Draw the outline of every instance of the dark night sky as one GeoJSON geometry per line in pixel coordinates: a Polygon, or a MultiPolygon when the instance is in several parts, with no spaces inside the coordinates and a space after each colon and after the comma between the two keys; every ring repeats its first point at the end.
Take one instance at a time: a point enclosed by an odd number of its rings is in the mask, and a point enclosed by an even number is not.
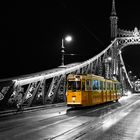
{"type": "MultiPolygon", "coordinates": [[[[60,55],[61,47],[61,38],[67,34],[71,34],[73,37],[73,41],[69,44],[65,44],[67,54],[68,53],[76,53],[76,56],[66,56],[65,61],[66,64],[76,62],[81,62],[90,58],[97,54],[107,47],[110,43],[110,23],[109,18],[111,11],[112,0],[108,0],[82,1],[63,0],[51,1],[48,0],[44,1],[24,1],[18,2],[8,1],[1,3],[0,14],[0,43],[1,51],[0,59],[1,64],[0,69],[0,78],[5,78],[27,74],[41,71],[57,67],[61,64],[61,53],[60,55]]],[[[124,29],[133,30],[136,25],[140,30],[139,7],[139,1],[116,0],[116,9],[119,20],[118,24],[120,29],[124,29]]],[[[134,71],[134,74],[139,74],[140,68],[139,64],[137,60],[140,55],[140,45],[127,46],[123,51],[125,63],[128,69],[134,71]]]]}

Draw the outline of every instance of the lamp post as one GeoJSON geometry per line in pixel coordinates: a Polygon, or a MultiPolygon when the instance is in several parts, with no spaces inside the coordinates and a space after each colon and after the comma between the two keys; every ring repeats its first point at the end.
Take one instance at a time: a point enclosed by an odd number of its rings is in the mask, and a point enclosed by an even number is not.
{"type": "Polygon", "coordinates": [[[132,82],[132,71],[129,71],[128,74],[128,76],[131,82],[132,82]]]}
{"type": "Polygon", "coordinates": [[[108,57],[109,69],[109,79],[112,79],[112,69],[111,69],[112,57],[108,57]]]}
{"type": "Polygon", "coordinates": [[[133,90],[135,93],[136,83],[135,84],[136,80],[137,76],[133,76],[133,90]]]}
{"type": "Polygon", "coordinates": [[[133,76],[133,84],[136,80],[137,76],[133,76]]]}
{"type": "Polygon", "coordinates": [[[72,37],[68,35],[69,36],[67,36],[64,38],[62,38],[61,51],[62,56],[61,59],[61,66],[64,66],[64,61],[65,49],[64,42],[66,41],[67,42],[71,42],[72,38],[72,37]]]}
{"type": "Polygon", "coordinates": [[[111,66],[112,56],[111,58],[110,56],[106,58],[105,61],[105,70],[106,68],[105,72],[106,71],[105,77],[108,79],[111,79],[111,66]]]}

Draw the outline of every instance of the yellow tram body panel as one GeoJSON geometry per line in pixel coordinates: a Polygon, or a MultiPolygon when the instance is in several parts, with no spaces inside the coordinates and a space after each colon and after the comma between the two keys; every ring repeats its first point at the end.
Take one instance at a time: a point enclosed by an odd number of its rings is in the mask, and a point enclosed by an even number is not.
{"type": "Polygon", "coordinates": [[[67,103],[72,104],[82,104],[82,95],[80,94],[83,94],[79,91],[75,92],[69,91],[67,94],[67,103]]]}
{"type": "Polygon", "coordinates": [[[119,86],[120,83],[118,81],[114,80],[108,80],[103,77],[95,75],[87,74],[89,75],[77,75],[69,74],[67,78],[67,93],[66,91],[67,105],[70,106],[91,106],[111,101],[117,101],[121,96],[119,86]]]}

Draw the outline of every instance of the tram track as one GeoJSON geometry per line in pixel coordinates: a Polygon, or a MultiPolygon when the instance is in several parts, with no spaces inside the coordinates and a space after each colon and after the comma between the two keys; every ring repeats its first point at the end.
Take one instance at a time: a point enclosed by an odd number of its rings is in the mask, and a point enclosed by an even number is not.
{"type": "MultiPolygon", "coordinates": [[[[26,128],[23,129],[25,129],[24,133],[23,131],[18,133],[13,136],[16,137],[17,137],[29,134],[29,133],[33,133],[33,132],[41,130],[55,125],[63,123],[69,121],[73,120],[78,117],[80,117],[80,116],[85,114],[86,113],[86,114],[98,111],[98,110],[103,109],[102,107],[95,110],[91,110],[90,108],[90,111],[86,112],[85,111],[85,110],[81,113],[80,114],[81,110],[78,112],[78,115],[75,115],[71,117],[67,115],[67,113],[64,114],[60,113],[62,118],[61,119],[59,114],[57,117],[57,115],[53,117],[47,117],[48,113],[45,118],[40,121],[39,120],[36,122],[34,120],[34,123],[39,123],[40,124],[44,126],[36,127],[36,125],[34,124],[35,125],[33,129],[31,126],[31,129],[26,131],[26,128]],[[60,119],[57,121],[55,120],[60,119]],[[46,124],[48,125],[43,125],[46,124]],[[63,118],[64,116],[64,120],[63,118]]],[[[106,108],[108,107],[108,105],[105,107],[103,108],[106,108]]],[[[18,120],[18,123],[20,120],[22,119],[18,120]]],[[[27,119],[28,118],[24,119],[27,120],[27,119]]]]}
{"type": "MultiPolygon", "coordinates": [[[[40,122],[45,119],[47,120],[51,118],[51,119],[57,117],[61,115],[66,114],[66,111],[63,110],[66,110],[66,107],[58,107],[60,108],[55,108],[56,111],[54,111],[51,109],[43,110],[39,111],[39,112],[44,115],[40,115],[40,114],[34,116],[34,114],[33,116],[31,111],[29,116],[29,111],[27,116],[26,113],[18,114],[14,114],[17,116],[16,119],[11,119],[7,120],[6,118],[1,118],[0,125],[0,130],[1,132],[1,128],[4,124],[5,126],[5,122],[9,124],[15,123],[14,127],[15,126],[22,121],[22,123],[24,123],[30,119],[31,119],[35,122],[38,121],[40,122]],[[46,111],[46,115],[45,113],[46,111]],[[24,119],[23,117],[24,115],[24,119]]],[[[12,117],[14,117],[13,114],[12,117]]]]}
{"type": "MultiPolygon", "coordinates": [[[[62,123],[69,121],[81,116],[82,115],[86,114],[84,113],[88,114],[93,113],[97,111],[103,110],[104,109],[108,109],[108,107],[114,106],[118,103],[115,103],[111,105],[110,104],[104,107],[97,108],[97,109],[86,112],[78,113],[80,114],[70,117],[68,117],[65,119],[60,120],[53,123],[48,124],[43,126],[40,126],[40,127],[29,130],[26,132],[21,133],[16,135],[16,137],[19,136],[26,135],[30,133],[44,129],[48,127],[49,127],[62,123]]],[[[82,127],[84,128],[84,127],[89,125],[91,123],[95,123],[92,121],[88,121],[90,122],[87,122],[73,129],[69,130],[65,132],[60,135],[56,136],[57,137],[47,138],[48,139],[54,139],[64,135],[68,133],[70,133],[82,127]]],[[[67,114],[63,114],[63,116],[65,115],[67,114]]],[[[47,118],[46,121],[48,120],[47,118]]],[[[56,115],[55,117],[57,117],[56,115]]],[[[96,120],[95,121],[96,123],[96,120]]]]}
{"type": "MultiPolygon", "coordinates": [[[[48,124],[43,126],[41,126],[37,128],[32,129],[27,132],[25,132],[15,135],[18,136],[27,135],[27,134],[37,131],[53,126],[59,124],[69,121],[70,121],[83,115],[98,112],[96,111],[101,111],[105,109],[107,109],[107,113],[109,112],[111,107],[115,106],[119,103],[118,102],[114,102],[116,103],[110,104],[110,103],[103,107],[99,107],[93,110],[92,110],[85,112],[85,111],[81,113],[80,113],[77,115],[70,117],[68,117],[64,119],[57,121],[53,123],[48,124]]],[[[46,140],[49,139],[47,140],[52,139],[57,139],[62,136],[65,135],[66,135],[73,132],[74,131],[81,130],[82,127],[83,130],[87,129],[88,125],[92,123],[94,123],[98,120],[91,120],[93,121],[89,121],[84,123],[79,126],[64,132],[64,133],[61,134],[57,136],[49,138],[45,138],[46,140]]],[[[124,107],[132,104],[130,103],[128,104],[127,104],[123,107],[121,108],[126,108],[124,107]]],[[[63,114],[63,116],[65,116],[68,114],[63,114]]],[[[101,116],[102,117],[103,117],[102,113],[101,116]]],[[[105,113],[103,112],[102,112],[103,114],[105,113]]],[[[56,115],[55,118],[57,117],[56,115]]],[[[48,120],[47,118],[46,121],[48,120]]]]}
{"type": "MultiPolygon", "coordinates": [[[[101,127],[104,122],[105,121],[101,121],[108,117],[110,117],[111,114],[114,114],[119,111],[125,112],[127,111],[124,116],[128,114],[130,112],[131,112],[130,108],[138,103],[140,103],[140,100],[139,100],[133,103],[132,102],[125,105],[114,110],[112,110],[106,114],[101,115],[99,118],[95,119],[92,120],[82,124],[70,130],[66,131],[63,133],[59,135],[53,137],[47,138],[42,139],[45,140],[59,140],[67,138],[67,140],[75,140],[81,137],[89,132],[89,130],[95,131],[101,127]]],[[[106,106],[102,108],[97,109],[93,111],[85,112],[88,113],[93,113],[93,112],[108,108],[108,107],[112,107],[116,105],[118,103],[114,103],[114,104],[106,106]]],[[[41,138],[40,140],[42,140],[41,138]]]]}
{"type": "MultiPolygon", "coordinates": [[[[102,125],[103,121],[100,120],[102,120],[114,113],[120,111],[124,109],[127,110],[133,105],[133,100],[130,99],[129,102],[121,102],[121,105],[119,102],[109,103],[99,105],[87,108],[75,109],[62,108],[61,112],[58,108],[57,113],[54,117],[48,116],[49,114],[46,114],[46,116],[41,116],[40,117],[39,119],[34,119],[30,122],[28,121],[33,118],[28,118],[30,119],[29,120],[22,118],[24,119],[20,118],[18,121],[19,125],[17,125],[18,133],[16,130],[11,132],[10,133],[11,126],[9,130],[7,130],[10,136],[11,134],[14,139],[19,139],[22,137],[33,135],[36,133],[43,132],[41,131],[46,131],[45,136],[39,138],[41,139],[38,140],[53,140],[58,139],[56,140],[63,139],[77,139],[87,134],[89,130],[92,130],[98,128],[102,125]],[[61,130],[61,133],[56,132],[55,134],[49,134],[49,130],[52,129],[58,130],[57,129],[57,128],[65,126],[67,126],[66,123],[68,124],[72,124],[73,126],[67,129],[67,127],[65,130],[61,130]],[[86,118],[86,120],[80,122],[79,124],[73,125],[73,122],[76,120],[83,120],[80,118],[86,118]],[[23,121],[26,123],[22,126],[19,124],[23,124],[23,121]]],[[[50,114],[53,112],[56,113],[53,109],[51,113],[50,111],[50,114]]],[[[41,110],[40,114],[42,115],[43,112],[41,110]]],[[[6,132],[2,132],[4,136],[5,133],[6,132]]],[[[14,123],[15,122],[11,123],[13,125],[14,123]]],[[[35,117],[34,114],[33,117],[35,117]]],[[[136,98],[138,97],[133,97],[136,98]]],[[[29,117],[31,116],[26,116],[29,117]]]]}
{"type": "Polygon", "coordinates": [[[66,103],[58,103],[56,104],[52,104],[48,105],[50,104],[46,105],[31,107],[26,107],[22,109],[22,111],[17,112],[17,109],[10,110],[0,111],[0,118],[9,116],[18,114],[31,112],[36,111],[49,109],[61,107],[66,106],[66,103]]]}

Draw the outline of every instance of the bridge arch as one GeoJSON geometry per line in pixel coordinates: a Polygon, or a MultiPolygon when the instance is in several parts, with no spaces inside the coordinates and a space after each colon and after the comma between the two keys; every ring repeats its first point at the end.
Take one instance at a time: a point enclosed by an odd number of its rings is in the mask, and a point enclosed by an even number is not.
{"type": "Polygon", "coordinates": [[[120,37],[116,38],[117,40],[118,49],[121,50],[126,47],[130,45],[140,45],[140,36],[135,36],[137,37],[120,37]]]}

